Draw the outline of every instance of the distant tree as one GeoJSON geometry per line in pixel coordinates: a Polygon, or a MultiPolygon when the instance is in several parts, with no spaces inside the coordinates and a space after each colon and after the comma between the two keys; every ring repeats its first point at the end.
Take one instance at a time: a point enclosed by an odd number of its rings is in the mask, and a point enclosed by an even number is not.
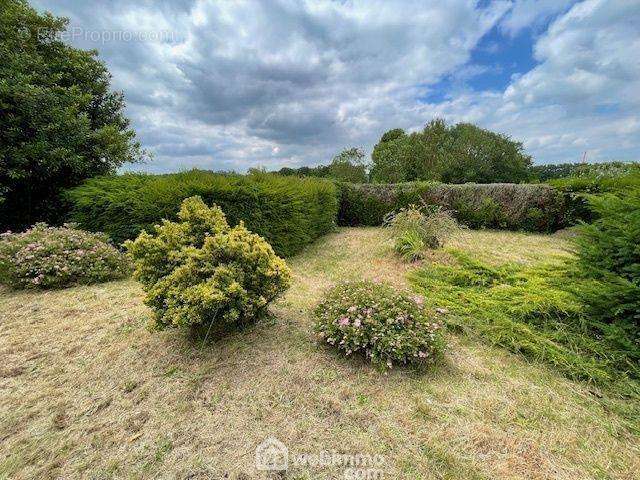
{"type": "Polygon", "coordinates": [[[277,173],[281,175],[310,176],[325,178],[329,178],[340,181],[356,183],[364,183],[368,181],[367,170],[367,166],[364,160],[365,155],[361,148],[352,147],[344,150],[334,157],[329,165],[321,165],[314,167],[303,166],[295,169],[288,167],[281,168],[277,173]]]}
{"type": "Polygon", "coordinates": [[[262,166],[259,166],[255,167],[250,167],[247,172],[248,175],[258,175],[267,173],[266,167],[262,166]]]}
{"type": "Polygon", "coordinates": [[[295,176],[298,174],[298,170],[288,167],[284,167],[277,171],[278,174],[286,176],[295,176]]]}
{"type": "Polygon", "coordinates": [[[429,156],[426,145],[422,137],[419,133],[410,133],[412,134],[399,136],[393,139],[381,142],[375,146],[372,155],[372,161],[371,178],[373,182],[388,183],[395,183],[409,181],[417,179],[426,179],[426,175],[421,175],[417,172],[426,169],[426,160],[429,156]],[[420,165],[423,161],[425,165],[420,165]]]}
{"type": "Polygon", "coordinates": [[[437,180],[449,183],[477,182],[481,183],[504,182],[520,182],[528,179],[531,162],[530,157],[524,153],[521,143],[513,141],[507,136],[489,131],[470,124],[459,124],[449,127],[443,119],[434,119],[426,125],[422,131],[409,134],[400,129],[390,130],[383,135],[380,141],[374,148],[372,155],[371,180],[377,182],[387,183],[420,180],[437,180]]]}
{"type": "Polygon", "coordinates": [[[522,143],[511,140],[508,136],[490,131],[467,123],[461,123],[456,125],[449,130],[450,140],[446,147],[447,153],[443,158],[441,174],[441,180],[446,183],[463,183],[467,182],[484,183],[493,183],[500,182],[519,183],[527,180],[530,176],[531,158],[524,151],[522,143]]]}
{"type": "Polygon", "coordinates": [[[334,157],[328,168],[328,176],[336,180],[354,183],[367,183],[367,167],[364,161],[365,153],[359,148],[354,147],[345,149],[334,157]]]}
{"type": "Polygon", "coordinates": [[[614,177],[640,172],[640,163],[634,162],[612,161],[613,162],[591,163],[572,163],[554,164],[538,165],[531,167],[530,171],[532,179],[544,182],[554,179],[560,178],[582,176],[607,177],[614,177]]]}
{"type": "Polygon", "coordinates": [[[61,207],[59,195],[63,189],[76,185],[86,178],[113,172],[124,163],[140,160],[144,155],[127,120],[123,114],[124,102],[122,94],[110,91],[110,76],[105,65],[97,59],[97,52],[73,48],[58,39],[67,26],[67,19],[37,13],[25,0],[0,0],[0,228],[20,228],[39,220],[56,221],[60,219],[61,207]]]}

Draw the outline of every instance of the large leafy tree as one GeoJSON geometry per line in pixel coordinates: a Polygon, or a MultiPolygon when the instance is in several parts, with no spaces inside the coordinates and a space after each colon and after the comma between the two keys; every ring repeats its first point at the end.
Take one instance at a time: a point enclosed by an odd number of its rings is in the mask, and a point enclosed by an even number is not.
{"type": "Polygon", "coordinates": [[[400,129],[391,130],[385,133],[373,150],[371,176],[372,180],[382,183],[421,180],[435,180],[451,183],[475,182],[480,183],[507,182],[521,182],[528,178],[531,159],[524,151],[521,143],[512,140],[507,136],[464,123],[448,126],[444,120],[436,119],[427,124],[422,131],[409,134],[400,129]]]}
{"type": "Polygon", "coordinates": [[[124,163],[140,160],[144,155],[123,113],[124,101],[122,94],[110,90],[110,75],[105,65],[97,59],[97,52],[74,48],[59,40],[67,25],[66,19],[38,13],[23,0],[0,0],[0,128],[0,228],[20,228],[39,220],[56,221],[61,217],[60,191],[77,184],[86,178],[112,172],[124,163]]]}

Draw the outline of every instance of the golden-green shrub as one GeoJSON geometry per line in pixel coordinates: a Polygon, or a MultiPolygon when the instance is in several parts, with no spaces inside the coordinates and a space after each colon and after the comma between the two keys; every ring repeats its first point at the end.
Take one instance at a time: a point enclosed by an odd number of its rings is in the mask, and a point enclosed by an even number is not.
{"type": "Polygon", "coordinates": [[[200,197],[191,197],[183,200],[176,223],[166,220],[155,228],[155,233],[151,234],[144,231],[133,241],[127,241],[125,245],[135,264],[134,275],[143,285],[147,293],[145,301],[155,312],[155,326],[160,329],[172,326],[217,326],[222,327],[254,320],[264,313],[268,304],[287,289],[290,284],[291,273],[285,262],[275,254],[272,248],[262,237],[247,230],[242,222],[234,227],[230,227],[222,210],[216,206],[208,207],[200,197]]]}

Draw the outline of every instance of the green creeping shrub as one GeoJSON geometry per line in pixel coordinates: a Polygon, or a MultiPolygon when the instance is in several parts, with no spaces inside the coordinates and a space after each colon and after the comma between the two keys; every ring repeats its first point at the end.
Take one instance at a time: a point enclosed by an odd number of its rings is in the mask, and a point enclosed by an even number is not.
{"type": "Polygon", "coordinates": [[[391,286],[365,281],[341,284],[330,290],[315,311],[316,321],[315,330],[323,341],[336,347],[347,355],[358,353],[365,355],[374,365],[382,369],[390,368],[396,363],[401,364],[424,365],[432,362],[440,356],[444,348],[444,341],[440,322],[430,317],[423,305],[424,299],[419,296],[411,297],[405,294],[396,292],[391,286]]]}
{"type": "Polygon", "coordinates": [[[437,206],[421,206],[411,205],[385,216],[384,226],[388,228],[394,241],[394,248],[405,260],[414,261],[423,257],[424,249],[429,248],[434,249],[442,247],[451,236],[460,231],[459,225],[449,212],[437,206]]]}
{"type": "Polygon", "coordinates": [[[142,232],[135,241],[128,241],[124,244],[135,263],[134,275],[143,285],[147,293],[145,301],[155,312],[155,327],[159,329],[176,326],[209,327],[223,327],[256,319],[265,311],[268,304],[287,289],[290,284],[291,273],[284,261],[276,255],[270,245],[261,237],[247,230],[242,222],[233,228],[229,226],[221,209],[217,206],[209,207],[198,197],[192,197],[183,201],[178,216],[178,222],[165,221],[156,227],[154,234],[142,232]]]}
{"type": "Polygon", "coordinates": [[[334,229],[338,205],[336,188],[331,181],[317,178],[300,178],[258,173],[248,175],[222,174],[198,170],[164,175],[129,174],[94,178],[66,193],[72,213],[71,218],[84,228],[94,231],[105,231],[117,242],[135,238],[142,230],[149,230],[163,219],[175,220],[182,200],[194,196],[199,196],[208,204],[216,204],[224,211],[230,224],[235,225],[243,220],[247,228],[266,239],[279,256],[291,256],[316,239],[334,229]]]}
{"type": "MultiPolygon", "coordinates": [[[[549,363],[570,378],[602,385],[625,385],[628,378],[640,379],[640,349],[632,331],[624,323],[605,323],[591,316],[583,298],[585,291],[602,291],[602,283],[583,277],[572,263],[557,262],[532,266],[509,264],[494,267],[478,261],[461,252],[452,250],[456,263],[450,265],[436,264],[428,265],[411,275],[411,282],[418,293],[429,293],[425,298],[427,307],[448,309],[447,323],[450,328],[478,335],[490,342],[535,359],[549,363]]],[[[640,396],[640,387],[636,384],[631,388],[640,396]]]]}
{"type": "Polygon", "coordinates": [[[50,227],[43,223],[39,223],[23,233],[14,233],[8,232],[0,235],[0,283],[15,288],[60,288],[72,285],[99,283],[128,276],[130,272],[130,267],[126,257],[110,244],[104,235],[91,233],[76,229],[71,223],[61,227],[50,227]]]}
{"type": "Polygon", "coordinates": [[[565,226],[565,197],[552,186],[541,184],[467,184],[453,185],[430,182],[412,182],[395,184],[340,184],[340,207],[337,221],[341,225],[381,225],[386,215],[412,204],[427,204],[441,207],[451,212],[459,222],[473,228],[494,228],[546,232],[554,231],[565,226]]]}

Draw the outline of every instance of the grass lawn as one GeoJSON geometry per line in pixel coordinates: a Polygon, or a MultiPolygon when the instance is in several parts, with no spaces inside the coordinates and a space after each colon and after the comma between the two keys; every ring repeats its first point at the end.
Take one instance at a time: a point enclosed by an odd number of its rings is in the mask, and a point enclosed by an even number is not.
{"type": "MultiPolygon", "coordinates": [[[[149,332],[145,327],[151,313],[142,303],[142,290],[134,280],[45,292],[0,292],[0,478],[209,478],[242,479],[263,478],[254,465],[255,446],[271,435],[288,445],[290,456],[321,451],[384,455],[383,479],[480,479],[485,478],[636,479],[640,470],[640,440],[582,384],[567,380],[548,367],[469,338],[449,334],[446,360],[424,376],[397,368],[385,376],[358,359],[342,359],[313,340],[311,311],[326,288],[344,279],[382,279],[404,287],[410,266],[393,258],[380,228],[347,228],[325,237],[289,262],[295,279],[287,295],[273,306],[273,318],[204,346],[180,331],[149,332]]],[[[508,260],[533,264],[553,255],[566,256],[566,240],[560,235],[547,236],[507,232],[469,231],[454,239],[453,246],[497,265],[508,260]]],[[[344,468],[293,465],[283,479],[343,478],[344,468]]],[[[446,253],[433,253],[431,261],[448,261],[446,253]]]]}

